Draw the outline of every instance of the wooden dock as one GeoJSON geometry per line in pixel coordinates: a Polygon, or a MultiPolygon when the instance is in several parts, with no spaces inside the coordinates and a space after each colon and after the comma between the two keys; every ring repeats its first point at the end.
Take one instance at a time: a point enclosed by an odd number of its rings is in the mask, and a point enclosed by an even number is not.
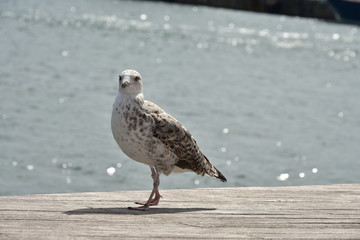
{"type": "Polygon", "coordinates": [[[347,184],[341,185],[278,187],[256,187],[178,190],[165,190],[161,191],[163,198],[159,205],[145,212],[127,210],[127,206],[134,206],[133,201],[144,200],[148,197],[149,191],[131,191],[96,193],[55,194],[20,196],[6,196],[0,197],[0,239],[134,239],[281,239],[360,239],[360,184],[347,184]]]}

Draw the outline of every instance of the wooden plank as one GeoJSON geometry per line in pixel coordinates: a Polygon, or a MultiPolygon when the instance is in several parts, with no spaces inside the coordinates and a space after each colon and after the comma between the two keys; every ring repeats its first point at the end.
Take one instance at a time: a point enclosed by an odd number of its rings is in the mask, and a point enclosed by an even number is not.
{"type": "Polygon", "coordinates": [[[133,201],[146,199],[150,191],[131,191],[96,193],[57,194],[20,196],[8,196],[0,197],[0,239],[156,239],[160,238],[185,239],[210,239],[269,238],[297,239],[301,238],[316,239],[360,239],[360,184],[338,185],[282,187],[256,187],[178,190],[166,190],[160,191],[164,197],[158,206],[151,208],[148,212],[128,211],[127,206],[133,206],[133,201]]]}

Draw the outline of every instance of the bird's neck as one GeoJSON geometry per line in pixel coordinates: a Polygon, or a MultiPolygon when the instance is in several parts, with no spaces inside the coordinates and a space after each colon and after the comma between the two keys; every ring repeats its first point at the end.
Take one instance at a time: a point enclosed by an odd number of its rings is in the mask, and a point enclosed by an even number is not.
{"type": "Polygon", "coordinates": [[[144,97],[143,93],[133,94],[123,93],[119,92],[117,96],[115,101],[119,104],[121,104],[136,103],[141,106],[144,104],[144,97]]]}

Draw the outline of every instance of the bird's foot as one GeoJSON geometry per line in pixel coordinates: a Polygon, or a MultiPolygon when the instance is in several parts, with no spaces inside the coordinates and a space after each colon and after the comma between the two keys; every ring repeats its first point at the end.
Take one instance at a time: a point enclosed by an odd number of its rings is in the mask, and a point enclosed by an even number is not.
{"type": "Polygon", "coordinates": [[[160,194],[159,196],[154,198],[149,201],[139,202],[135,202],[135,204],[146,206],[146,205],[151,206],[155,206],[159,204],[160,198],[162,198],[162,197],[160,194]]]}

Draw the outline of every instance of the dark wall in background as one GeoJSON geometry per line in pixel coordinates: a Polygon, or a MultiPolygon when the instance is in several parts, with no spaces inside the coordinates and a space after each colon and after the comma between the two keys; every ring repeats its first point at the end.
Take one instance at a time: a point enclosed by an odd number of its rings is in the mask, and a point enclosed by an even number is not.
{"type": "Polygon", "coordinates": [[[202,5],[215,7],[228,8],[234,9],[268,13],[295,16],[314,18],[324,19],[329,20],[335,20],[335,15],[332,9],[326,1],[316,0],[151,0],[154,1],[158,1],[180,3],[187,4],[202,5]]]}

